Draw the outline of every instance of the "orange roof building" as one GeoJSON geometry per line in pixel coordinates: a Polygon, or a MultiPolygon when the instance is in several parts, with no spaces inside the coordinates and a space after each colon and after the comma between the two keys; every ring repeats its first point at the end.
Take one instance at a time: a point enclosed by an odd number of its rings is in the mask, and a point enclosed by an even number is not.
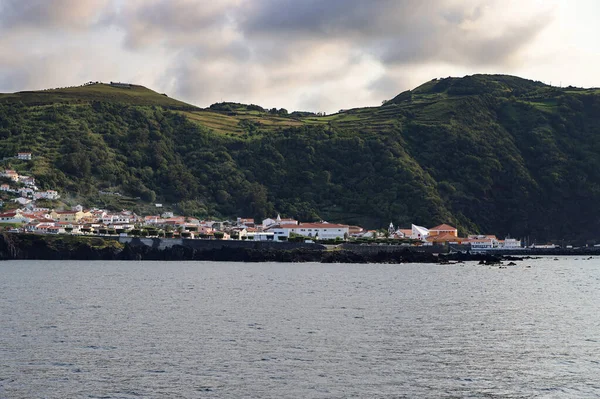
{"type": "Polygon", "coordinates": [[[454,236],[454,237],[458,237],[458,230],[454,227],[447,224],[442,224],[437,226],[430,229],[429,230],[429,236],[435,236],[445,234],[450,234],[454,236]]]}
{"type": "Polygon", "coordinates": [[[449,233],[445,233],[441,234],[431,235],[427,238],[427,242],[434,244],[456,243],[457,244],[467,243],[470,239],[457,237],[456,235],[449,233]]]}

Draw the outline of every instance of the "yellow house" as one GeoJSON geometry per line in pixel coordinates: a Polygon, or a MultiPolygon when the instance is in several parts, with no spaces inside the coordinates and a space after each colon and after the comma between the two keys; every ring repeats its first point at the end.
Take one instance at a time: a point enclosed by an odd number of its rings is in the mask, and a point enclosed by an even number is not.
{"type": "Polygon", "coordinates": [[[50,214],[50,217],[55,220],[61,222],[75,223],[79,222],[82,218],[91,216],[90,212],[76,211],[58,211],[53,210],[50,214]]]}

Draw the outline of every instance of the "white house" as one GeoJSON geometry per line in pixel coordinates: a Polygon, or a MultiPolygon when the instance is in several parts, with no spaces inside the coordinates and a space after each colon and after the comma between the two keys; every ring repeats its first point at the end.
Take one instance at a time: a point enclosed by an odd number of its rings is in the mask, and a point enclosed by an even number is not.
{"type": "Polygon", "coordinates": [[[112,224],[129,224],[131,221],[130,217],[126,215],[120,214],[107,214],[102,217],[102,223],[107,224],[105,225],[112,224]]]}
{"type": "Polygon", "coordinates": [[[30,187],[35,187],[35,178],[28,176],[23,175],[19,175],[18,177],[18,181],[30,187]]]}
{"type": "Polygon", "coordinates": [[[425,241],[429,235],[429,231],[427,228],[420,226],[412,224],[411,227],[411,234],[410,238],[412,239],[425,241]]]}
{"type": "Polygon", "coordinates": [[[27,230],[32,231],[37,233],[41,233],[43,234],[48,233],[48,229],[52,227],[55,227],[55,223],[51,222],[40,222],[42,223],[38,223],[30,225],[29,226],[33,225],[33,229],[30,227],[27,228],[27,230]]]}
{"type": "Polygon", "coordinates": [[[501,245],[500,245],[502,249],[511,250],[519,249],[523,249],[521,243],[521,241],[513,238],[505,238],[505,240],[500,242],[501,245]]]}
{"type": "Polygon", "coordinates": [[[16,211],[4,213],[0,214],[0,223],[28,223],[31,219],[21,214],[21,211],[17,209],[16,211]]]}
{"type": "Polygon", "coordinates": [[[6,177],[10,179],[15,182],[18,182],[19,180],[19,174],[14,170],[6,169],[5,171],[0,174],[1,176],[6,177]]]}
{"type": "Polygon", "coordinates": [[[46,199],[53,200],[60,198],[56,190],[47,190],[47,191],[34,193],[34,198],[38,199],[42,198],[46,199]]]}
{"type": "Polygon", "coordinates": [[[495,236],[469,236],[468,242],[470,243],[472,252],[482,252],[493,249],[499,249],[499,242],[495,236]]]}
{"type": "Polygon", "coordinates": [[[17,155],[17,159],[22,160],[30,160],[32,159],[32,155],[31,152],[19,152],[17,155]]]}
{"type": "Polygon", "coordinates": [[[21,205],[26,205],[32,202],[31,200],[23,197],[20,197],[13,200],[13,201],[20,204],[21,205]]]}
{"type": "Polygon", "coordinates": [[[558,247],[557,245],[553,244],[532,244],[530,247],[530,248],[535,249],[554,249],[558,247]]]}
{"type": "Polygon", "coordinates": [[[279,213],[275,219],[269,218],[265,219],[262,221],[262,225],[263,229],[266,229],[272,226],[279,224],[293,224],[298,225],[299,223],[297,220],[289,218],[285,218],[281,219],[279,213]]]}
{"type": "Polygon", "coordinates": [[[28,187],[24,187],[17,190],[17,192],[23,197],[32,197],[34,193],[34,189],[28,187]]]}
{"type": "Polygon", "coordinates": [[[301,223],[299,224],[286,224],[276,225],[268,230],[272,231],[277,238],[284,237],[289,238],[290,234],[293,233],[311,238],[324,239],[333,239],[340,238],[342,239],[348,236],[350,226],[346,225],[327,223],[301,223]]]}
{"type": "Polygon", "coordinates": [[[273,232],[248,232],[246,236],[249,240],[260,241],[274,241],[275,239],[275,233],[273,232]]]}

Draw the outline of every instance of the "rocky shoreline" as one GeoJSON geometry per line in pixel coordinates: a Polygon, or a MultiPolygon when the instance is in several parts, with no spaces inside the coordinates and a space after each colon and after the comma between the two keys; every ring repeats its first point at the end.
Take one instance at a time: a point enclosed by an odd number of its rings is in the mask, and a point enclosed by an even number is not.
{"type": "Polygon", "coordinates": [[[287,249],[283,250],[271,248],[237,248],[224,245],[218,248],[197,249],[182,245],[174,245],[163,249],[142,245],[122,244],[115,240],[98,237],[45,236],[26,234],[12,234],[2,233],[0,237],[0,260],[28,259],[33,260],[141,260],[164,261],[219,261],[242,262],[310,262],[333,263],[388,263],[392,264],[409,263],[427,263],[452,264],[468,261],[476,261],[486,265],[500,265],[502,261],[516,261],[524,258],[491,254],[472,254],[468,253],[438,254],[414,251],[408,248],[396,251],[387,251],[360,253],[348,249],[332,250],[305,248],[287,249]]]}

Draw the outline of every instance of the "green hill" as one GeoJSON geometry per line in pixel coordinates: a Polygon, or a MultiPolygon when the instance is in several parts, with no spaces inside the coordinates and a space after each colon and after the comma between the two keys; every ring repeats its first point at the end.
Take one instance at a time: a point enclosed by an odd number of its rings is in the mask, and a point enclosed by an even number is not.
{"type": "Polygon", "coordinates": [[[326,116],[232,103],[219,103],[202,110],[135,85],[132,89],[98,85],[70,89],[0,95],[0,157],[12,156],[18,151],[33,151],[33,162],[6,160],[4,164],[33,174],[44,187],[55,187],[90,205],[105,205],[108,199],[98,195],[98,190],[128,194],[131,207],[154,201],[177,205],[180,210],[200,216],[236,216],[261,217],[278,212],[305,220],[324,219],[381,228],[392,220],[396,225],[452,223],[461,227],[461,233],[483,232],[542,240],[569,238],[599,239],[600,212],[595,205],[600,202],[600,92],[596,89],[558,88],[515,77],[500,75],[476,75],[463,78],[436,79],[403,93],[379,107],[352,109],[326,116]]]}
{"type": "Polygon", "coordinates": [[[147,106],[160,106],[168,109],[191,110],[198,109],[198,107],[170,98],[165,94],[160,94],[145,87],[139,85],[114,83],[109,84],[101,83],[90,83],[82,86],[36,91],[26,91],[8,94],[0,94],[0,104],[22,103],[31,106],[55,104],[59,103],[64,104],[88,104],[95,101],[104,102],[115,102],[132,105],[147,106]]]}

